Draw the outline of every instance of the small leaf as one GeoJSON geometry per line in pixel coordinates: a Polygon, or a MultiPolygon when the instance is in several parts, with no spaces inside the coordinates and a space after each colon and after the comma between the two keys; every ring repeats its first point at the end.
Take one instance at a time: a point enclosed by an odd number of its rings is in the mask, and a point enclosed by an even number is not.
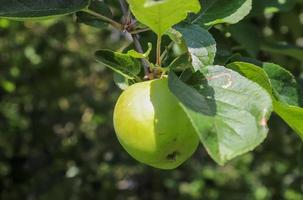
{"type": "Polygon", "coordinates": [[[174,28],[170,28],[165,34],[169,36],[171,40],[178,44],[179,45],[180,45],[185,42],[183,38],[181,33],[175,29],[174,28]]]}
{"type": "Polygon", "coordinates": [[[89,0],[38,0],[40,1],[34,0],[1,0],[0,9],[0,17],[4,17],[6,18],[24,20],[22,19],[41,18],[55,16],[68,14],[79,11],[87,7],[89,3],[89,0]]]}
{"type": "Polygon", "coordinates": [[[135,59],[130,56],[129,55],[111,51],[109,50],[100,50],[94,53],[97,61],[103,64],[121,75],[122,75],[128,79],[138,79],[137,75],[140,73],[141,65],[139,60],[135,59]]]}
{"type": "MultiPolygon", "coordinates": [[[[197,25],[182,23],[184,24],[178,25],[175,27],[175,31],[176,30],[181,33],[181,34],[184,39],[188,49],[188,51],[191,57],[192,61],[192,65],[195,71],[201,70],[201,68],[213,64],[216,53],[216,43],[214,39],[210,33],[206,30],[197,25]]],[[[177,37],[178,33],[176,36],[177,37]]]]}
{"type": "Polygon", "coordinates": [[[149,55],[152,49],[152,43],[148,43],[148,48],[146,52],[144,53],[140,53],[134,50],[129,50],[127,53],[128,55],[135,58],[139,58],[143,59],[144,58],[148,60],[149,55]]]}
{"type": "MultiPolygon", "coordinates": [[[[84,24],[98,28],[105,28],[108,24],[107,22],[99,20],[101,19],[99,18],[98,18],[85,12],[84,12],[81,11],[76,13],[78,23],[84,23],[84,24]]],[[[92,1],[88,9],[94,12],[107,17],[110,18],[112,18],[112,13],[110,9],[107,5],[107,4],[101,1],[92,1]]]]}
{"type": "Polygon", "coordinates": [[[266,123],[272,110],[272,101],[270,96],[262,87],[233,71],[220,66],[207,66],[208,72],[203,75],[199,72],[195,72],[200,76],[200,81],[196,81],[188,85],[178,79],[176,75],[171,72],[169,75],[169,88],[181,102],[182,106],[193,124],[204,146],[212,158],[219,164],[224,164],[237,156],[252,150],[262,142],[266,138],[268,130],[266,123]]]}
{"type": "Polygon", "coordinates": [[[247,16],[252,8],[252,0],[202,0],[202,4],[203,8],[201,12],[193,19],[193,23],[197,23],[203,26],[203,25],[210,26],[221,23],[225,23],[234,24],[238,22],[244,18],[246,16],[247,16]]]}
{"type": "Polygon", "coordinates": [[[200,9],[200,4],[198,0],[162,0],[158,1],[154,0],[128,0],[132,13],[135,15],[136,19],[149,27],[156,33],[159,35],[163,35],[166,31],[174,25],[186,18],[188,13],[193,12],[197,13],[200,9]]]}

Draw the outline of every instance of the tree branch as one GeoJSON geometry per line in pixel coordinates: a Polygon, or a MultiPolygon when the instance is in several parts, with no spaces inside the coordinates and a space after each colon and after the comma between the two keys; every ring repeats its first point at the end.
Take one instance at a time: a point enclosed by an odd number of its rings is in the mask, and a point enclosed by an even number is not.
{"type": "MultiPolygon", "coordinates": [[[[131,16],[129,12],[128,7],[125,1],[126,0],[119,0],[119,1],[123,15],[124,15],[125,20],[129,20],[131,22],[135,20],[131,17],[131,16]]],[[[135,47],[136,51],[138,51],[140,53],[144,53],[142,46],[139,40],[139,35],[137,34],[131,34],[135,47]]],[[[148,79],[150,74],[149,65],[146,59],[141,59],[144,70],[145,76],[145,77],[143,78],[148,79]]]]}

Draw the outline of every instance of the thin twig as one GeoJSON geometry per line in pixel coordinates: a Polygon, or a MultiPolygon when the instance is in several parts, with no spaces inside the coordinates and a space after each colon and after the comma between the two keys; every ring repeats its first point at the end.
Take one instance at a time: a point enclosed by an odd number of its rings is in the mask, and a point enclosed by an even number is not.
{"type": "MultiPolygon", "coordinates": [[[[128,7],[125,1],[126,0],[119,0],[119,1],[121,8],[123,14],[126,19],[125,20],[129,17],[129,20],[132,21],[134,21],[133,20],[129,12],[128,7]]],[[[137,51],[140,53],[144,53],[142,46],[139,40],[139,35],[137,34],[131,34],[136,50],[137,51]]],[[[150,75],[149,66],[148,62],[144,59],[141,59],[143,65],[145,76],[144,78],[147,79],[149,76],[150,75]]]]}
{"type": "Polygon", "coordinates": [[[128,7],[125,1],[123,0],[119,0],[119,1],[123,15],[125,16],[129,15],[127,14],[128,12],[128,7]]]}
{"type": "Polygon", "coordinates": [[[83,10],[83,11],[96,17],[102,20],[107,22],[119,30],[123,29],[122,28],[122,24],[119,23],[105,16],[91,10],[87,9],[83,10]]]}
{"type": "Polygon", "coordinates": [[[174,44],[174,42],[170,42],[169,44],[165,49],[161,55],[161,60],[163,61],[167,55],[168,54],[168,50],[172,48],[174,44]]]}
{"type": "Polygon", "coordinates": [[[139,29],[129,32],[131,34],[136,34],[148,31],[150,31],[150,29],[149,28],[145,28],[143,29],[139,29]]]}

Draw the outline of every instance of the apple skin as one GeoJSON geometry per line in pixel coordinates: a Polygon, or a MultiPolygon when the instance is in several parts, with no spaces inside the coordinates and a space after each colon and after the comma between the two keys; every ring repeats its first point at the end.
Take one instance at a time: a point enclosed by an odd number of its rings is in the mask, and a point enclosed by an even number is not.
{"type": "Polygon", "coordinates": [[[119,141],[124,148],[132,157],[141,162],[156,168],[165,169],[173,169],[179,166],[191,156],[197,148],[199,143],[199,139],[190,121],[181,107],[176,97],[169,91],[167,78],[163,78],[134,84],[124,91],[119,98],[116,104],[113,118],[115,131],[119,141]]]}

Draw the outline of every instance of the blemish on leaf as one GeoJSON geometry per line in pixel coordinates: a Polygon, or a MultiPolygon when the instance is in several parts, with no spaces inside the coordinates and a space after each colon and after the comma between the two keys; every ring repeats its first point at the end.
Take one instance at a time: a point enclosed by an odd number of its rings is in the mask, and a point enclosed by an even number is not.
{"type": "Polygon", "coordinates": [[[267,118],[266,117],[267,109],[263,109],[262,117],[260,121],[260,125],[264,127],[267,127],[267,118]]]}
{"type": "Polygon", "coordinates": [[[226,77],[226,84],[222,85],[222,88],[230,88],[228,87],[232,86],[233,81],[232,80],[232,75],[229,73],[223,72],[225,73],[221,73],[207,78],[207,80],[214,80],[219,78],[226,77]]]}

